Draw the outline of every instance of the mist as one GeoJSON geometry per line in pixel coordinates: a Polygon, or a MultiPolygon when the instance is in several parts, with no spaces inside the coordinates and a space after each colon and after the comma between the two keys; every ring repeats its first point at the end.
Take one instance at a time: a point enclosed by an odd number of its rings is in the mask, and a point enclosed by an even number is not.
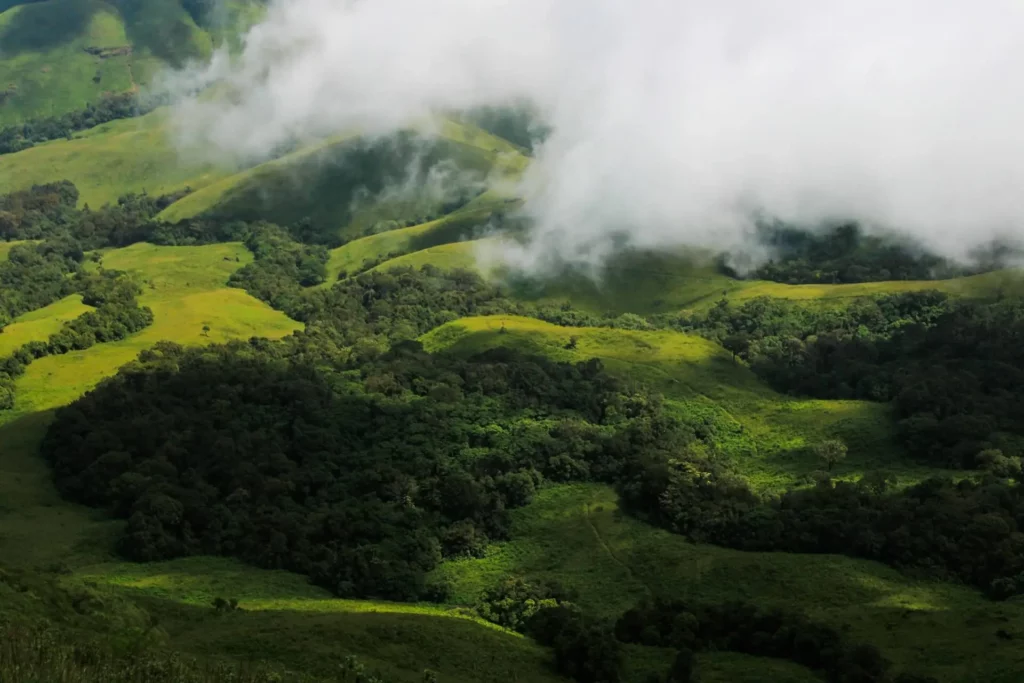
{"type": "Polygon", "coordinates": [[[435,112],[528,99],[537,106],[551,130],[518,188],[535,227],[530,243],[505,255],[520,265],[538,267],[554,259],[597,264],[620,244],[652,249],[683,245],[738,250],[750,248],[752,222],[758,214],[809,226],[832,220],[858,220],[869,229],[901,231],[942,256],[961,258],[995,238],[1024,238],[1024,4],[1011,0],[968,3],[961,0],[790,0],[785,3],[733,0],[274,0],[264,22],[250,31],[240,56],[218,55],[209,66],[178,79],[220,84],[224,96],[188,98],[176,108],[177,137],[181,147],[235,159],[257,160],[293,142],[350,130],[379,135],[420,122],[435,112]]]}

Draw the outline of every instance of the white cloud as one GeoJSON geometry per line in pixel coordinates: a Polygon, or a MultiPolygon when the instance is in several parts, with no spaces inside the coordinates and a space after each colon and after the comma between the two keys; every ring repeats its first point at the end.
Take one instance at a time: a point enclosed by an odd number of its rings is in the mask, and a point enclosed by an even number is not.
{"type": "Polygon", "coordinates": [[[538,103],[554,130],[525,179],[526,210],[538,220],[536,243],[521,256],[528,260],[554,250],[567,258],[595,259],[611,236],[626,233],[635,244],[649,246],[684,244],[725,247],[742,244],[753,209],[795,222],[845,217],[907,231],[939,252],[954,256],[997,235],[1024,236],[1024,5],[1015,0],[786,0],[357,0],[277,0],[264,23],[252,30],[239,60],[218,59],[202,77],[226,81],[232,100],[191,100],[180,108],[181,140],[224,154],[251,157],[291,139],[357,128],[377,133],[408,125],[433,110],[499,103],[524,95],[538,103]]]}

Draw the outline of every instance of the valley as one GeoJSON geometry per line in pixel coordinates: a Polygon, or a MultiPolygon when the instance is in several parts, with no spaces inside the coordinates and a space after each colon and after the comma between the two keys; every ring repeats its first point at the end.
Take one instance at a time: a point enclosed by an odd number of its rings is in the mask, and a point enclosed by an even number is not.
{"type": "MultiPolygon", "coordinates": [[[[933,279],[883,277],[931,257],[857,233],[854,246],[825,258],[783,255],[747,273],[735,273],[707,248],[620,249],[591,274],[570,264],[552,273],[520,272],[492,257],[529,238],[531,223],[515,185],[535,161],[518,136],[469,117],[440,112],[401,132],[378,136],[352,130],[246,164],[212,163],[175,146],[172,108],[159,107],[0,155],[0,383],[11,404],[0,412],[0,633],[81,644],[137,673],[170,657],[185,667],[159,681],[259,681],[647,683],[698,679],[704,683],[1018,683],[1024,670],[1023,428],[1018,419],[1024,276],[1005,262],[933,279]],[[632,635],[628,614],[638,606],[684,612],[632,635]],[[727,620],[746,608],[765,628],[752,631],[727,620]],[[129,308],[152,314],[137,330],[119,322],[129,308]],[[684,659],[695,678],[665,678],[684,659]]],[[[166,67],[209,58],[216,44],[231,44],[266,11],[258,2],[229,2],[217,20],[179,0],[47,0],[0,5],[0,128],[77,111],[109,94],[144,90],[166,67]]],[[[45,645],[37,680],[100,681],[101,669],[68,664],[58,645],[45,645]]],[[[21,655],[0,651],[0,681],[21,655]]]]}

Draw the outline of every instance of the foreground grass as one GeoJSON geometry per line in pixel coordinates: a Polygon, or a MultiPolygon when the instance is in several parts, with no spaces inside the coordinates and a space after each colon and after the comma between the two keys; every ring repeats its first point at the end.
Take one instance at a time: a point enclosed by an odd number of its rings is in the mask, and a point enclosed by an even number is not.
{"type": "MultiPolygon", "coordinates": [[[[943,682],[1016,682],[1024,668],[1024,652],[1015,641],[1000,640],[996,631],[1024,634],[1024,603],[991,603],[973,589],[949,584],[915,580],[877,563],[836,556],[781,553],[748,553],[689,543],[682,537],[646,525],[621,513],[613,490],[601,485],[570,485],[543,489],[531,505],[513,512],[512,542],[492,544],[485,558],[447,561],[436,573],[454,582],[457,602],[472,605],[483,590],[511,574],[559,581],[579,592],[578,603],[597,613],[615,616],[645,596],[660,595],[704,601],[751,600],[761,605],[806,611],[811,617],[848,631],[852,639],[874,643],[901,668],[936,676],[943,682]]],[[[777,680],[755,677],[764,663],[756,658],[730,658],[721,664],[725,680],[777,680]]]]}
{"type": "Polygon", "coordinates": [[[494,316],[461,319],[436,329],[421,338],[430,351],[449,349],[467,354],[502,344],[565,361],[579,361],[594,357],[601,358],[609,370],[623,378],[650,386],[667,397],[669,409],[690,416],[701,416],[715,425],[717,445],[757,489],[780,489],[802,482],[820,466],[809,447],[821,440],[838,436],[850,446],[849,458],[835,470],[836,477],[857,477],[873,469],[886,469],[908,483],[939,471],[905,461],[894,443],[888,406],[861,401],[831,401],[795,398],[776,393],[761,382],[743,363],[736,363],[724,349],[700,337],[669,331],[636,331],[602,328],[566,328],[529,318],[494,316]],[[566,348],[575,336],[576,349],[566,348]]]}

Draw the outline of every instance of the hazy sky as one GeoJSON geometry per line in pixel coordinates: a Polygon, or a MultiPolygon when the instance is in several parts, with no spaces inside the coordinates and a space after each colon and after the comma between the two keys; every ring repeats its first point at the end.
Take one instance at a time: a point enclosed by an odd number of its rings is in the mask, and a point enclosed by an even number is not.
{"type": "Polygon", "coordinates": [[[943,254],[956,255],[999,234],[1024,237],[1024,2],[1016,0],[785,0],[361,0],[281,0],[272,4],[266,22],[252,30],[240,59],[217,59],[202,77],[230,82],[231,103],[191,101],[181,107],[181,140],[224,154],[253,157],[294,135],[318,135],[356,126],[382,132],[401,127],[434,109],[498,103],[523,95],[541,106],[554,130],[523,183],[528,210],[538,221],[535,253],[552,251],[579,259],[598,258],[610,235],[625,233],[638,245],[696,244],[723,248],[743,243],[753,211],[793,221],[852,218],[909,232],[943,254]]]}

